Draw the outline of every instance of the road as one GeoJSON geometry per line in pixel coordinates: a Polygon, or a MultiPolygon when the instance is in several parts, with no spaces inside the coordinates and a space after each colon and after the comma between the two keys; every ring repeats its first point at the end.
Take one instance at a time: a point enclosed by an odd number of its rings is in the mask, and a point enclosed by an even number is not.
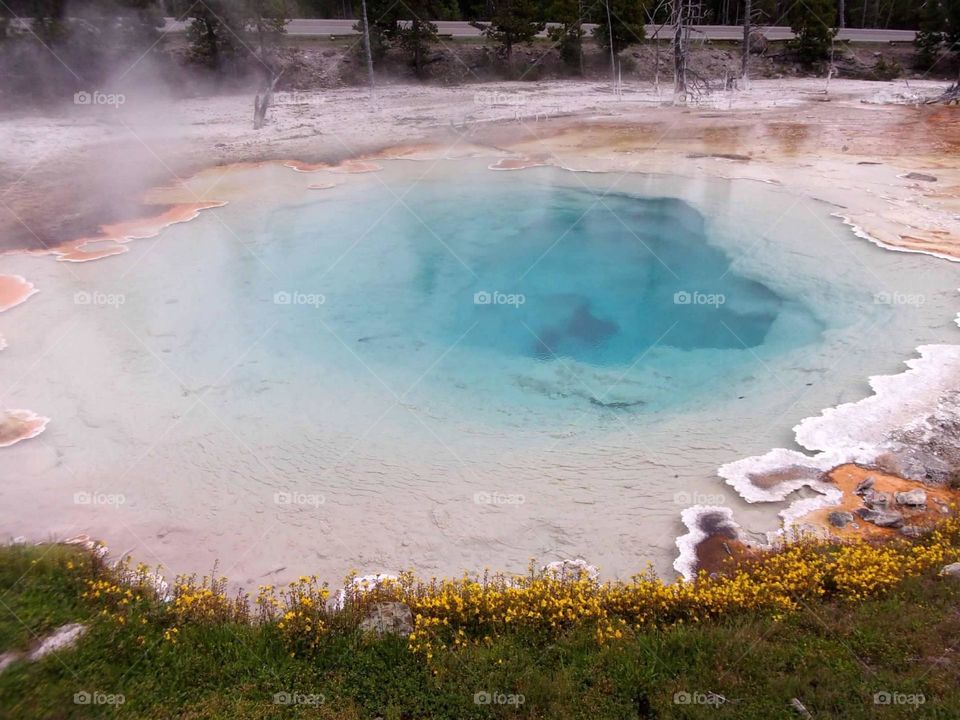
{"type": "MultiPolygon", "coordinates": [[[[292,19],[287,26],[287,33],[291,36],[306,37],[341,36],[354,34],[353,26],[356,21],[352,20],[326,19],[292,19]]],[[[839,32],[838,39],[854,42],[912,42],[915,36],[915,31],[872,29],[846,29],[839,32]]],[[[713,40],[741,40],[743,31],[741,26],[709,26],[692,27],[695,37],[701,37],[713,40]]],[[[439,34],[459,38],[479,37],[481,33],[478,29],[463,21],[436,21],[439,34]]],[[[794,37],[789,27],[765,27],[761,30],[769,40],[785,40],[794,37]]],[[[169,32],[179,32],[186,29],[186,24],[168,17],[165,29],[169,32]]],[[[660,35],[663,40],[672,37],[672,27],[661,29],[660,35]]],[[[648,25],[647,37],[652,39],[657,36],[657,27],[648,25]]],[[[589,30],[592,25],[584,25],[589,30]]]]}

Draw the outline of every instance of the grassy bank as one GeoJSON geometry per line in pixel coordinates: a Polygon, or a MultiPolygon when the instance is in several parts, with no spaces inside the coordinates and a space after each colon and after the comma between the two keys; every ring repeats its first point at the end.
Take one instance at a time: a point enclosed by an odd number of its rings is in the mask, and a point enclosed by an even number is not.
{"type": "MultiPolygon", "coordinates": [[[[755,584],[774,570],[783,574],[793,606],[781,609],[776,583],[751,600],[744,581],[728,592],[747,603],[745,610],[731,604],[711,614],[698,605],[701,596],[679,594],[685,605],[662,605],[656,616],[629,623],[630,609],[617,604],[635,583],[606,596],[574,581],[569,592],[541,576],[522,580],[518,594],[492,581],[466,587],[461,580],[435,585],[403,581],[375,601],[402,596],[419,614],[413,638],[362,632],[358,625],[366,600],[348,597],[345,612],[305,611],[326,593],[309,577],[284,589],[263,588],[260,601],[227,595],[218,582],[186,579],[173,588],[173,601],[161,602],[153,595],[146,571],[117,573],[83,550],[59,546],[0,548],[0,650],[25,649],[64,622],[84,622],[91,627],[77,647],[33,663],[17,662],[0,673],[0,718],[142,717],[147,718],[531,718],[735,718],[739,720],[801,717],[789,704],[798,697],[814,718],[960,717],[960,610],[960,582],[936,577],[944,552],[930,550],[956,541],[953,528],[949,534],[907,546],[894,559],[884,548],[810,546],[786,565],[780,556],[748,571],[755,584]],[[605,606],[609,614],[597,619],[588,613],[551,626],[541,618],[550,616],[548,596],[580,598],[584,608],[605,606]],[[529,611],[529,621],[504,621],[494,600],[507,593],[506,610],[544,601],[542,612],[529,611]],[[857,575],[856,592],[839,590],[831,569],[857,575]],[[491,612],[487,618],[470,606],[471,591],[491,612]],[[932,562],[903,566],[904,558],[930,556],[932,562]],[[890,576],[891,562],[900,562],[903,580],[890,576]],[[424,627],[424,618],[440,618],[434,631],[424,627]]],[[[703,579],[701,592],[715,597],[722,581],[703,579]]]]}

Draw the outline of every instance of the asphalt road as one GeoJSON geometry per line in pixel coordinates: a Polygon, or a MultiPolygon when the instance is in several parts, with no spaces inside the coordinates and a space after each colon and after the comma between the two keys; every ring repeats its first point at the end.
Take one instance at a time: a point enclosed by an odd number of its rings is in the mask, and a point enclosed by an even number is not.
{"type": "MultiPolygon", "coordinates": [[[[354,34],[353,26],[356,21],[352,20],[326,19],[292,19],[287,26],[287,35],[305,37],[340,36],[354,34]]],[[[846,29],[839,32],[838,39],[854,42],[912,42],[915,36],[915,31],[872,29],[846,29]]],[[[720,26],[710,25],[692,28],[694,36],[714,40],[741,40],[743,32],[741,26],[720,26]]],[[[478,29],[463,21],[436,21],[440,34],[460,38],[478,37],[481,33],[478,29]]],[[[784,40],[794,37],[789,27],[765,27],[761,30],[769,40],[784,40]]],[[[187,24],[168,18],[165,30],[172,32],[179,32],[185,30],[187,24]]],[[[672,36],[672,27],[662,28],[660,35],[664,40],[672,36]]],[[[657,27],[648,25],[647,38],[657,37],[657,27]]],[[[584,25],[589,29],[592,25],[584,25]]]]}

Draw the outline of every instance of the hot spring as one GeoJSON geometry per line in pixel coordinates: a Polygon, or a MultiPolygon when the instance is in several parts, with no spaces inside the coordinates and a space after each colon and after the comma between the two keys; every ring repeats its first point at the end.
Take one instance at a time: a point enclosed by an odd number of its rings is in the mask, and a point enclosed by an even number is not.
{"type": "Polygon", "coordinates": [[[683,507],[696,503],[730,504],[741,523],[756,534],[776,527],[777,506],[747,507],[715,476],[718,465],[777,446],[794,447],[790,428],[804,417],[868,394],[868,375],[897,372],[920,343],[955,341],[956,269],[931,257],[887,252],[856,237],[834,214],[842,209],[755,182],[642,174],[575,173],[550,167],[493,173],[487,160],[389,161],[381,171],[361,174],[299,173],[275,163],[201,175],[187,182],[193,195],[229,202],[108,259],[75,265],[28,254],[5,257],[3,271],[27,277],[41,292],[0,319],[9,346],[0,357],[10,388],[6,402],[52,418],[43,435],[3,450],[2,523],[16,535],[85,532],[177,570],[209,570],[214,560],[235,580],[256,582],[316,570],[333,580],[350,569],[448,574],[486,566],[521,571],[529,559],[585,558],[610,576],[631,574],[650,562],[668,576],[683,507]]]}

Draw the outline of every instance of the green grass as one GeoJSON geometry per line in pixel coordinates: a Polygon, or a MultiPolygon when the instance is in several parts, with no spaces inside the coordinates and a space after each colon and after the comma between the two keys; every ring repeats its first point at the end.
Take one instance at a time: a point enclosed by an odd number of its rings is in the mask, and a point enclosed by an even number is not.
{"type": "Polygon", "coordinates": [[[66,569],[67,561],[85,556],[62,546],[0,548],[0,650],[27,648],[35,638],[68,621],[88,621],[92,628],[77,647],[33,664],[17,663],[0,674],[0,718],[314,718],[455,719],[520,717],[558,719],[699,718],[749,720],[798,717],[787,704],[799,697],[815,718],[960,718],[960,607],[960,583],[928,576],[907,580],[887,596],[853,605],[825,601],[778,621],[751,615],[645,632],[602,647],[585,628],[549,643],[519,634],[495,639],[492,645],[436,656],[433,669],[408,651],[404,639],[347,632],[333,636],[309,659],[291,658],[274,628],[240,625],[182,626],[177,644],[166,642],[158,618],[121,626],[100,616],[79,595],[84,586],[78,572],[66,569]],[[76,704],[73,696],[81,692],[123,695],[123,704],[76,704]],[[921,705],[874,704],[875,693],[925,698],[921,705]],[[296,705],[275,704],[275,693],[297,694],[309,702],[296,705]],[[725,697],[725,703],[676,703],[686,697],[703,701],[713,692],[725,697]],[[505,702],[478,705],[486,692],[505,702]]]}

